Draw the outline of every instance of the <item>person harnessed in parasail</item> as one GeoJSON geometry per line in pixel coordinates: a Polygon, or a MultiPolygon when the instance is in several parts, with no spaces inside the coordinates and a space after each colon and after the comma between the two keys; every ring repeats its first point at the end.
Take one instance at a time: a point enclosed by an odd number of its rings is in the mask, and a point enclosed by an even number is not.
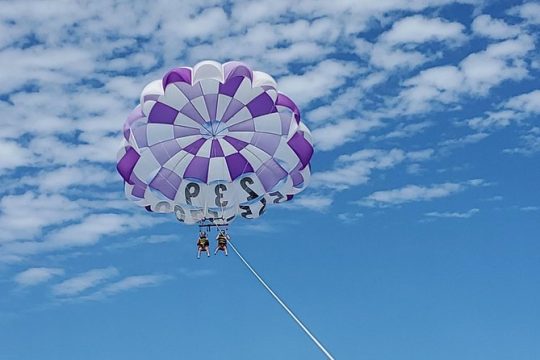
{"type": "Polygon", "coordinates": [[[228,256],[227,245],[228,240],[230,240],[230,235],[226,234],[224,230],[220,230],[217,237],[216,238],[217,242],[217,246],[215,250],[214,255],[216,255],[219,250],[224,251],[225,255],[228,256]]]}
{"type": "Polygon", "coordinates": [[[198,258],[200,258],[200,255],[202,251],[206,252],[208,257],[210,256],[209,247],[209,241],[208,239],[205,231],[200,231],[199,236],[197,243],[198,250],[197,257],[198,258]]]}

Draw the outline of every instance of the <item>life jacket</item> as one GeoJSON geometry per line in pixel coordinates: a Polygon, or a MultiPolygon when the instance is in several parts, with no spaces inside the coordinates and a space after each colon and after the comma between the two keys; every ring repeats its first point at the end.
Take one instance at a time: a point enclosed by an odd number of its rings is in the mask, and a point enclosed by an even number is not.
{"type": "Polygon", "coordinates": [[[200,246],[206,246],[208,244],[208,240],[207,237],[199,237],[198,244],[200,246]]]}
{"type": "Polygon", "coordinates": [[[226,245],[227,241],[226,236],[222,234],[219,234],[218,237],[218,244],[221,245],[226,245]]]}

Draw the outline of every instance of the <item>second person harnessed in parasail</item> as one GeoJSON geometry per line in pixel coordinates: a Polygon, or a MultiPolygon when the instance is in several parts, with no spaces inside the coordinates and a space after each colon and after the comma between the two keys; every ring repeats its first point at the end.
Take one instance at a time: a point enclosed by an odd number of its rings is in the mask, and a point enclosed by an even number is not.
{"type": "Polygon", "coordinates": [[[217,242],[217,246],[214,253],[215,256],[219,250],[224,251],[225,255],[228,256],[227,245],[229,239],[230,241],[230,237],[224,230],[220,230],[216,238],[217,242]]]}

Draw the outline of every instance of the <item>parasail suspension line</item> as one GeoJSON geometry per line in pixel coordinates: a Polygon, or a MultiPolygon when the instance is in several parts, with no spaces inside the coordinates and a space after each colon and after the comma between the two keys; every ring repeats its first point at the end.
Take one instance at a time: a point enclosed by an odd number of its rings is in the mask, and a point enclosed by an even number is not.
{"type": "Polygon", "coordinates": [[[315,344],[324,354],[329,360],[334,360],[334,358],[315,337],[307,328],[298,318],[278,296],[266,283],[250,265],[239,252],[230,240],[228,242],[233,250],[244,264],[258,280],[274,298],[301,328],[311,339],[315,344]]]}

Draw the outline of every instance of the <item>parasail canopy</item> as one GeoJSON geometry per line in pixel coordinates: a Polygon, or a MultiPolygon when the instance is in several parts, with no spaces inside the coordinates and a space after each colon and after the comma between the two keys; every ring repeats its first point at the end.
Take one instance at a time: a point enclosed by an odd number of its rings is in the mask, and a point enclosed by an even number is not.
{"type": "Polygon", "coordinates": [[[118,155],[117,169],[124,180],[126,197],[150,211],[161,213],[174,213],[179,221],[191,224],[210,219],[218,224],[230,223],[237,215],[253,220],[263,214],[268,206],[288,201],[308,185],[310,174],[310,162],[313,152],[311,134],[301,120],[300,111],[292,100],[278,91],[276,81],[266,73],[252,70],[245,64],[238,62],[219,63],[214,61],[202,61],[192,68],[184,67],[171,70],[162,79],[151,82],[143,89],[139,104],[128,117],[123,128],[123,143],[118,155]]]}

